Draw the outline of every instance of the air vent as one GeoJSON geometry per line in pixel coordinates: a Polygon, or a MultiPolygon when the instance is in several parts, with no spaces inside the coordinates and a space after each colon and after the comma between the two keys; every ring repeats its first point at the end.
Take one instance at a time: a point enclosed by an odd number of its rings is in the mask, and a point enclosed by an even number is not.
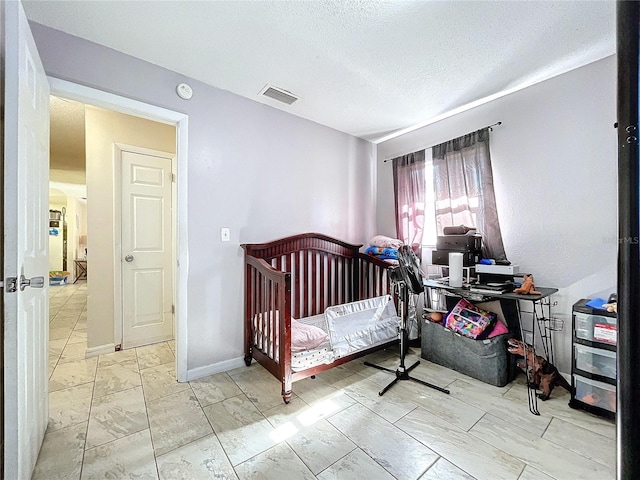
{"type": "Polygon", "coordinates": [[[267,85],[261,92],[262,95],[284,103],[290,105],[297,101],[300,98],[287,91],[276,87],[267,85]]]}

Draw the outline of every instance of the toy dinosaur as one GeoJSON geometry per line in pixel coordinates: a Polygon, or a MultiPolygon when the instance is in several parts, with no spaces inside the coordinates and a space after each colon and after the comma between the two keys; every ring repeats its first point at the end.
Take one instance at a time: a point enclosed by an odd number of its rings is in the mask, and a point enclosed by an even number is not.
{"type": "Polygon", "coordinates": [[[508,340],[508,352],[525,357],[525,360],[517,365],[521,368],[528,367],[529,372],[525,371],[529,385],[537,389],[543,390],[541,394],[537,397],[544,401],[549,399],[552,391],[556,385],[560,386],[571,392],[571,386],[561,374],[555,366],[539,355],[536,355],[534,347],[521,341],[512,338],[508,340]]]}
{"type": "Polygon", "coordinates": [[[512,293],[521,294],[530,294],[534,295],[535,294],[539,295],[541,292],[535,290],[533,275],[529,274],[524,274],[524,281],[521,286],[515,289],[512,293]]]}

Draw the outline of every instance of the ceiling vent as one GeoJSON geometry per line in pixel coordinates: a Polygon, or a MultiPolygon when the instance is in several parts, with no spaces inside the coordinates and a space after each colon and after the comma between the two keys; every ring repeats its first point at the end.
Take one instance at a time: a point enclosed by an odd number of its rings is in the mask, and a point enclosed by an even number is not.
{"type": "Polygon", "coordinates": [[[284,103],[290,105],[297,101],[300,98],[283,89],[276,87],[267,85],[260,93],[262,95],[284,103]]]}

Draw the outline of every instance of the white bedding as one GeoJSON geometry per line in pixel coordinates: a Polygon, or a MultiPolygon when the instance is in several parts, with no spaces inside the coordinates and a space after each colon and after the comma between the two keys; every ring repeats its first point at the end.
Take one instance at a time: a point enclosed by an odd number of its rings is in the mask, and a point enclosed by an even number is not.
{"type": "MultiPolygon", "coordinates": [[[[325,313],[297,320],[308,325],[313,325],[327,332],[329,336],[329,340],[315,349],[291,354],[291,367],[294,372],[304,370],[318,365],[332,363],[334,360],[374,346],[389,342],[398,338],[400,321],[397,315],[394,303],[389,295],[378,297],[327,308],[325,313]]],[[[254,321],[258,323],[261,317],[259,314],[254,321]]],[[[277,325],[278,318],[277,311],[274,324],[277,325]]],[[[277,351],[278,344],[276,335],[275,346],[277,351]]],[[[273,359],[273,352],[269,351],[270,355],[273,359]]]]}
{"type": "Polygon", "coordinates": [[[298,320],[318,327],[328,332],[329,336],[328,345],[322,345],[316,349],[292,355],[292,370],[297,371],[326,363],[330,363],[339,358],[397,339],[399,332],[399,321],[394,304],[390,295],[378,297],[327,308],[324,314],[298,320]]]}
{"type": "Polygon", "coordinates": [[[399,319],[394,304],[390,295],[373,298],[327,308],[325,314],[330,338],[334,354],[338,358],[352,354],[367,348],[385,343],[398,338],[399,319]]]}
{"type": "MultiPolygon", "coordinates": [[[[291,368],[294,372],[304,370],[319,365],[332,363],[336,359],[332,350],[330,340],[321,345],[315,349],[296,353],[292,353],[291,362],[291,368]]],[[[317,327],[328,333],[326,320],[324,313],[310,317],[297,320],[303,323],[317,327]]]]}

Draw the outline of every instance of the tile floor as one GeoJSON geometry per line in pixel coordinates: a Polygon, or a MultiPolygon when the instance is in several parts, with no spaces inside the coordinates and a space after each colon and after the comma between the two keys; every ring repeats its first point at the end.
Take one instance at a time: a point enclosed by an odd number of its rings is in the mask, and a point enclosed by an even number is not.
{"type": "MultiPolygon", "coordinates": [[[[425,361],[413,372],[416,377],[451,389],[450,397],[410,381],[401,382],[380,398],[376,392],[390,381],[390,374],[367,367],[358,360],[294,384],[294,397],[289,405],[282,404],[279,383],[257,364],[186,383],[176,383],[174,373],[174,348],[171,342],[85,359],[86,331],[86,284],[51,288],[50,350],[50,421],[33,479],[293,479],[398,479],[447,480],[451,479],[602,480],[615,479],[615,424],[567,406],[568,392],[556,389],[551,400],[539,403],[540,417],[528,413],[523,374],[507,387],[497,388],[425,361]]],[[[397,364],[396,352],[380,352],[370,355],[368,360],[395,368],[397,364]]],[[[411,360],[418,358],[419,352],[414,349],[411,360]]]]}

